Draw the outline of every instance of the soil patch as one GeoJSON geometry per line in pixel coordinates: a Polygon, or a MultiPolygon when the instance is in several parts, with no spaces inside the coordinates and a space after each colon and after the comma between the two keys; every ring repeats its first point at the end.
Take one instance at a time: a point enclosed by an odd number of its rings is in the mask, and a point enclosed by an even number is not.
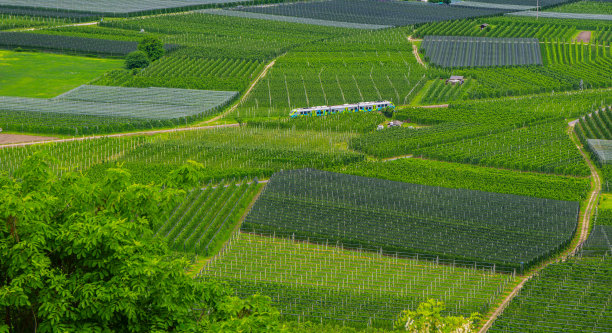
{"type": "Polygon", "coordinates": [[[41,141],[47,141],[54,140],[57,138],[51,137],[33,136],[27,135],[5,134],[0,133],[0,145],[16,143],[32,142],[41,141]]]}
{"type": "Polygon", "coordinates": [[[591,31],[583,31],[581,32],[580,32],[576,39],[576,41],[580,42],[589,43],[591,39],[592,33],[591,31]]]}

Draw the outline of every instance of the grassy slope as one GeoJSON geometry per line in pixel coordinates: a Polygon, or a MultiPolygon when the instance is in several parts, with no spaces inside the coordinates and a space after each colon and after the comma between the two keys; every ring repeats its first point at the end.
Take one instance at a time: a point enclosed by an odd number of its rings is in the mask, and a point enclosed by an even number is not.
{"type": "Polygon", "coordinates": [[[42,53],[0,51],[0,96],[12,96],[46,98],[54,97],[88,82],[109,70],[122,67],[122,60],[93,58],[42,53]]]}

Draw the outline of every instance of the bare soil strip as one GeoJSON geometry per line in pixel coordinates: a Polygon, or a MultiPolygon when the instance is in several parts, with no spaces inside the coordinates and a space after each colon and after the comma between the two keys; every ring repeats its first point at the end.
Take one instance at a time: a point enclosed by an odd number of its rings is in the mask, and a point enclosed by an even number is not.
{"type": "Polygon", "coordinates": [[[57,139],[52,137],[34,136],[28,135],[8,134],[4,134],[0,133],[0,145],[19,143],[30,142],[35,142],[55,140],[57,139]]]}
{"type": "Polygon", "coordinates": [[[424,108],[448,108],[449,106],[449,104],[440,104],[436,105],[429,105],[417,106],[415,107],[424,108]]]}
{"type": "Polygon", "coordinates": [[[427,66],[422,60],[418,52],[418,49],[415,43],[414,42],[419,40],[417,40],[412,38],[412,36],[408,36],[407,39],[411,42],[413,50],[413,53],[418,63],[424,67],[425,68],[427,68],[427,66]]]}
{"type": "Polygon", "coordinates": [[[581,31],[578,35],[576,39],[577,42],[581,42],[588,43],[590,42],[592,36],[592,32],[590,31],[581,31]]]}
{"type": "Polygon", "coordinates": [[[207,126],[190,127],[161,130],[148,131],[134,132],[113,134],[105,135],[89,136],[79,137],[64,139],[57,139],[51,138],[52,140],[32,142],[15,143],[11,144],[4,145],[0,145],[0,149],[8,147],[13,147],[24,146],[47,143],[72,142],[73,141],[82,141],[90,139],[107,138],[121,137],[128,136],[147,135],[151,135],[163,133],[169,133],[186,131],[199,130],[213,129],[217,128],[234,127],[239,127],[239,124],[225,124],[221,125],[207,126]]]}
{"type": "Polygon", "coordinates": [[[529,274],[524,277],[521,281],[503,301],[480,330],[479,333],[485,333],[493,324],[496,319],[504,310],[521,289],[528,280],[543,269],[550,264],[559,260],[563,261],[572,255],[576,253],[582,243],[587,239],[590,222],[593,209],[597,203],[598,198],[601,190],[601,179],[595,167],[578,140],[574,134],[574,127],[577,122],[571,122],[568,129],[568,133],[588,165],[591,171],[592,185],[592,190],[589,196],[588,203],[582,214],[582,222],[580,228],[580,234],[574,246],[559,257],[552,259],[529,274]]]}

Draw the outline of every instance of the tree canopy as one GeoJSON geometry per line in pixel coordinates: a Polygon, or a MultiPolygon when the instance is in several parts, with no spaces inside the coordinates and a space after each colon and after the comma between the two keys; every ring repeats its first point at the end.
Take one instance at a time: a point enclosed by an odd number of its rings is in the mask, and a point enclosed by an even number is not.
{"type": "Polygon", "coordinates": [[[152,235],[150,225],[156,222],[182,193],[181,185],[194,180],[188,173],[198,171],[198,163],[191,163],[174,174],[179,176],[167,182],[173,186],[132,184],[130,174],[119,166],[108,170],[104,179],[94,183],[80,173],[69,173],[57,178],[51,170],[49,157],[38,153],[27,159],[13,176],[0,175],[0,297],[0,332],[85,332],[240,331],[277,330],[279,313],[271,306],[269,298],[257,295],[242,299],[234,297],[231,288],[214,281],[202,281],[186,276],[185,269],[190,262],[170,252],[164,244],[152,235]]]}
{"type": "Polygon", "coordinates": [[[150,61],[145,52],[141,51],[136,51],[129,53],[126,57],[125,61],[125,65],[127,69],[143,68],[148,66],[150,63],[150,61]]]}
{"type": "Polygon", "coordinates": [[[164,55],[165,51],[163,43],[159,39],[152,37],[146,37],[140,42],[138,46],[138,50],[145,52],[150,60],[154,61],[160,58],[164,55]]]}

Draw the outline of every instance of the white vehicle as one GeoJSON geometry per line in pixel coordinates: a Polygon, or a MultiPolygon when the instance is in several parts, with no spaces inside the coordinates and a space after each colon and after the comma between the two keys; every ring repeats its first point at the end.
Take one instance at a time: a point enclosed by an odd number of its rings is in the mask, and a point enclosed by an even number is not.
{"type": "Polygon", "coordinates": [[[386,108],[390,108],[394,109],[395,105],[389,101],[377,101],[375,102],[367,102],[352,104],[347,104],[331,106],[318,106],[307,108],[298,108],[291,111],[290,117],[293,118],[304,116],[322,116],[332,114],[344,113],[359,112],[365,112],[380,111],[386,108]]]}

